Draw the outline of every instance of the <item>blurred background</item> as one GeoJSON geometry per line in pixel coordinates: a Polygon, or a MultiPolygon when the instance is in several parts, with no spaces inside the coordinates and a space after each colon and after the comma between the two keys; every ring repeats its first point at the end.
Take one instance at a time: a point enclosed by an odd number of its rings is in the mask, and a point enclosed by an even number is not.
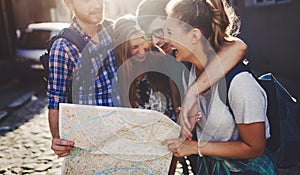
{"type": "MultiPolygon", "coordinates": [[[[45,22],[60,22],[67,23],[71,20],[72,14],[65,6],[63,0],[0,0],[0,117],[6,114],[7,105],[12,107],[21,103],[37,91],[45,88],[42,79],[42,70],[39,63],[38,56],[45,51],[45,41],[61,29],[53,25],[46,24],[38,25],[29,25],[29,24],[45,22]]],[[[240,37],[247,43],[249,49],[246,58],[250,60],[250,66],[258,75],[268,72],[272,72],[278,79],[296,99],[300,99],[300,60],[299,56],[300,40],[300,1],[296,0],[227,0],[235,9],[242,22],[240,37]]],[[[123,14],[130,13],[134,14],[137,6],[140,0],[106,0],[105,4],[105,17],[111,19],[115,19],[123,14]]]]}

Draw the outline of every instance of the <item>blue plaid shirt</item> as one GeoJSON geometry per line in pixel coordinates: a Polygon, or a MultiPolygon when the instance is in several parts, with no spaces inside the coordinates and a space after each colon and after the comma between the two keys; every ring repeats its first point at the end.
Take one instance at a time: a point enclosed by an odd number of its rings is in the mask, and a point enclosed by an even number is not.
{"type": "MultiPolygon", "coordinates": [[[[108,106],[113,106],[112,89],[112,80],[117,70],[117,68],[114,54],[109,47],[112,41],[109,35],[105,30],[105,29],[98,33],[99,44],[93,40],[80,27],[75,18],[74,18],[70,27],[80,33],[84,39],[89,41],[82,54],[75,45],[62,38],[57,39],[52,46],[49,57],[49,68],[48,91],[48,109],[58,109],[60,103],[68,102],[68,95],[72,90],[72,99],[73,103],[82,104],[108,106]],[[71,88],[73,82],[73,89],[71,88]]],[[[116,97],[117,101],[120,98],[116,97]]]]}

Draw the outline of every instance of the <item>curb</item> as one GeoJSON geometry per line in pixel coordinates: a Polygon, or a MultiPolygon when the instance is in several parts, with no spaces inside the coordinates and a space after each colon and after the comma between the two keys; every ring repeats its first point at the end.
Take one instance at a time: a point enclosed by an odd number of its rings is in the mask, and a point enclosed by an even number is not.
{"type": "Polygon", "coordinates": [[[1,119],[5,118],[8,114],[8,112],[4,110],[1,110],[0,113],[0,122],[1,120],[1,119]]]}
{"type": "Polygon", "coordinates": [[[32,97],[35,93],[34,91],[30,91],[26,93],[22,95],[22,96],[18,98],[8,105],[8,108],[10,108],[14,109],[19,107],[23,105],[27,102],[30,101],[32,97]]]}

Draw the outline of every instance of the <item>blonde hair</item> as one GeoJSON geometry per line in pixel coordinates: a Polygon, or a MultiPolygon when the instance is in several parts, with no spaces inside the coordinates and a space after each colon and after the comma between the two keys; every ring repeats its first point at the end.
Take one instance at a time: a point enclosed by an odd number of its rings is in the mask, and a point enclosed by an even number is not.
{"type": "Polygon", "coordinates": [[[171,0],[166,9],[168,14],[169,15],[179,20],[190,27],[185,27],[185,31],[191,30],[193,28],[199,28],[203,34],[214,48],[215,50],[219,50],[222,43],[228,41],[225,39],[231,36],[236,36],[239,32],[240,26],[240,22],[233,9],[225,0],[171,0]]]}

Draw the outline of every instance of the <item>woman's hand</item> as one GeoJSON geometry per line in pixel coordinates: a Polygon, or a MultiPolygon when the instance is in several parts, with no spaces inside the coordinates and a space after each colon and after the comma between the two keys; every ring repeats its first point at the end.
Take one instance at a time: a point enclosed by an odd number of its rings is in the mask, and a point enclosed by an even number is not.
{"type": "Polygon", "coordinates": [[[182,131],[182,137],[191,140],[192,138],[192,134],[191,132],[194,128],[196,122],[200,120],[201,116],[201,113],[199,113],[198,100],[198,95],[195,93],[198,92],[194,90],[191,86],[187,91],[182,103],[182,108],[181,106],[178,120],[179,125],[180,124],[182,131]]]}
{"type": "Polygon", "coordinates": [[[173,152],[174,156],[178,157],[182,157],[187,156],[194,154],[198,154],[198,145],[197,141],[185,140],[181,138],[179,139],[172,139],[166,140],[162,142],[163,145],[167,145],[169,150],[172,152],[173,152]]]}
{"type": "Polygon", "coordinates": [[[53,137],[52,142],[51,148],[58,157],[64,157],[70,154],[70,150],[74,147],[74,142],[73,142],[69,140],[63,140],[59,138],[54,138],[53,137]]]}

